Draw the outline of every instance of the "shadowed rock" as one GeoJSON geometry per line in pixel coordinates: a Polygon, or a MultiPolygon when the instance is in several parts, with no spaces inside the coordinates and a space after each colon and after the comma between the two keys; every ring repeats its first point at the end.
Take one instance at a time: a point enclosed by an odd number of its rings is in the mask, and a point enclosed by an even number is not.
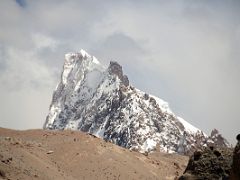
{"type": "Polygon", "coordinates": [[[219,148],[215,149],[205,148],[205,150],[201,151],[197,151],[191,156],[186,169],[184,173],[179,179],[182,180],[210,180],[229,179],[230,172],[231,168],[232,150],[228,148],[219,148]]]}
{"type": "Polygon", "coordinates": [[[239,180],[240,178],[240,134],[238,134],[236,138],[238,142],[237,143],[234,149],[233,154],[233,160],[231,174],[230,180],[239,180]]]}
{"type": "Polygon", "coordinates": [[[111,61],[109,66],[108,69],[110,74],[114,74],[118,76],[121,81],[122,81],[125,86],[129,86],[129,81],[127,76],[125,75],[123,75],[123,73],[122,66],[117,63],[118,62],[112,61],[111,61]]]}

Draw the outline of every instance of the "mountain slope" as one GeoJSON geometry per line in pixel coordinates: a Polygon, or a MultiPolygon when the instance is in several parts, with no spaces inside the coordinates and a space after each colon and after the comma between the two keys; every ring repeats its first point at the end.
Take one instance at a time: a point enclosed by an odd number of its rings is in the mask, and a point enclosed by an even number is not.
{"type": "Polygon", "coordinates": [[[166,154],[158,152],[152,153],[147,156],[142,154],[125,149],[85,133],[74,131],[58,131],[36,130],[19,131],[0,128],[0,179],[23,180],[56,180],[99,180],[116,179],[120,180],[133,179],[151,180],[162,179],[173,179],[182,174],[187,165],[188,157],[174,154],[166,154]]]}
{"type": "Polygon", "coordinates": [[[167,102],[154,96],[141,91],[130,85],[127,76],[123,74],[122,67],[116,62],[110,62],[109,68],[103,67],[95,57],[90,55],[83,50],[79,52],[66,54],[61,80],[54,92],[49,114],[44,125],[44,129],[66,129],[79,130],[90,133],[121,146],[134,150],[142,152],[148,152],[158,148],[163,152],[177,152],[185,154],[191,152],[198,147],[205,146],[210,138],[200,130],[191,125],[183,119],[176,116],[169,107],[167,102]]]}

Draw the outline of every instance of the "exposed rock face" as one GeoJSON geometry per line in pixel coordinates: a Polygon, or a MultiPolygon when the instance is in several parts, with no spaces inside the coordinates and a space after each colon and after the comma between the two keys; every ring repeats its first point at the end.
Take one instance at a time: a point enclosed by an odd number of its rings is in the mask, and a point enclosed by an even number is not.
{"type": "Polygon", "coordinates": [[[137,151],[144,152],[153,151],[158,144],[161,151],[170,153],[177,152],[184,154],[188,154],[201,147],[207,146],[208,142],[214,141],[201,131],[173,113],[166,102],[152,95],[149,95],[129,85],[129,81],[126,75],[123,75],[122,67],[116,62],[111,62],[108,68],[103,67],[96,58],[82,50],[79,52],[66,54],[61,80],[54,92],[52,102],[50,106],[50,110],[44,125],[44,129],[68,129],[79,130],[90,133],[121,146],[137,151]]]}
{"type": "Polygon", "coordinates": [[[118,62],[112,61],[111,61],[109,66],[108,69],[110,74],[115,75],[113,74],[117,75],[117,76],[122,82],[124,86],[129,86],[129,81],[127,76],[125,75],[123,75],[122,66],[117,63],[118,62]]]}
{"type": "Polygon", "coordinates": [[[240,180],[240,134],[238,134],[237,137],[237,142],[238,140],[237,144],[234,149],[233,154],[233,159],[232,168],[230,180],[240,180]]]}
{"type": "Polygon", "coordinates": [[[212,148],[206,148],[202,151],[195,151],[193,155],[191,156],[188,164],[183,176],[182,176],[178,179],[182,180],[214,180],[225,179],[229,179],[230,171],[231,171],[232,155],[232,150],[229,148],[216,148],[210,147],[212,148]]]}
{"type": "Polygon", "coordinates": [[[213,129],[211,133],[210,138],[213,142],[213,145],[216,147],[224,147],[222,146],[226,147],[230,147],[230,145],[226,140],[219,132],[218,130],[214,129],[213,129]]]}
{"type": "Polygon", "coordinates": [[[129,80],[127,76],[125,75],[124,74],[123,79],[122,81],[125,86],[129,86],[129,80]]]}

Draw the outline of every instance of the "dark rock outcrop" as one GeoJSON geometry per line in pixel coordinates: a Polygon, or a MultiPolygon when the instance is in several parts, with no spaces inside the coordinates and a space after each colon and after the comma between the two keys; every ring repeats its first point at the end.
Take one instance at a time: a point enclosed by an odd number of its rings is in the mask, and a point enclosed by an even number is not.
{"type": "Polygon", "coordinates": [[[129,86],[129,80],[126,74],[125,76],[124,74],[123,79],[122,81],[125,86],[129,86]]]}
{"type": "Polygon", "coordinates": [[[117,63],[119,62],[111,61],[109,66],[108,69],[108,70],[110,74],[114,74],[117,75],[122,82],[125,86],[129,86],[129,80],[127,76],[123,74],[122,66],[119,64],[117,63]]]}
{"type": "Polygon", "coordinates": [[[212,148],[206,148],[202,151],[195,151],[195,153],[191,156],[188,164],[186,169],[184,173],[179,179],[182,180],[210,180],[229,179],[231,169],[232,159],[232,150],[229,148],[216,148],[210,147],[212,148]]]}
{"type": "Polygon", "coordinates": [[[230,180],[240,180],[240,134],[238,134],[237,137],[236,136],[238,142],[237,143],[237,144],[234,149],[233,154],[233,160],[231,174],[230,180]]]}
{"type": "MultiPolygon", "coordinates": [[[[179,179],[182,180],[220,180],[218,179],[225,180],[240,180],[240,134],[238,134],[236,138],[238,141],[233,151],[231,148],[219,148],[217,142],[215,147],[211,146],[202,151],[199,150],[194,152],[194,153],[190,158],[189,162],[186,169],[184,173],[179,179]]],[[[215,137],[215,139],[217,138],[220,142],[224,140],[224,139],[220,137],[218,131],[214,130],[211,135],[211,137],[215,137]]]]}
{"type": "Polygon", "coordinates": [[[230,147],[230,145],[226,140],[219,132],[217,129],[213,129],[211,133],[210,138],[213,142],[214,147],[230,147]]]}

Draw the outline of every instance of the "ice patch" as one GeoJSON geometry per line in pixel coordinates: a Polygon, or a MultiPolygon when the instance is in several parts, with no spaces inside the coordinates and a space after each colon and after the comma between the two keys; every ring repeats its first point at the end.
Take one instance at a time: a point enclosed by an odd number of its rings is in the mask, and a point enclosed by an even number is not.
{"type": "Polygon", "coordinates": [[[198,131],[201,132],[201,130],[195,127],[180,117],[177,117],[178,119],[183,125],[188,132],[193,133],[197,133],[198,131]]]}
{"type": "Polygon", "coordinates": [[[102,78],[102,72],[100,72],[96,70],[94,71],[90,71],[92,72],[87,73],[85,80],[86,80],[86,86],[92,89],[96,89],[100,82],[101,82],[102,78]]]}
{"type": "Polygon", "coordinates": [[[90,57],[90,56],[85,50],[81,49],[80,52],[80,54],[84,57],[90,57]]]}
{"type": "Polygon", "coordinates": [[[144,143],[142,147],[143,150],[148,151],[153,150],[156,146],[157,143],[155,143],[157,142],[152,139],[150,139],[148,138],[144,143]]]}
{"type": "Polygon", "coordinates": [[[94,135],[100,138],[103,138],[104,137],[105,127],[106,124],[108,120],[105,120],[105,121],[101,127],[94,133],[94,135]]]}
{"type": "Polygon", "coordinates": [[[54,121],[61,110],[58,106],[52,105],[50,109],[50,111],[47,124],[45,125],[47,126],[53,124],[54,121]]]}
{"type": "Polygon", "coordinates": [[[96,57],[92,56],[92,59],[95,64],[100,64],[100,63],[97,59],[96,57]]]}
{"type": "Polygon", "coordinates": [[[170,114],[173,114],[172,110],[170,109],[169,104],[165,101],[153,95],[150,95],[150,97],[153,97],[156,101],[158,105],[159,105],[163,112],[166,112],[170,114]]]}
{"type": "Polygon", "coordinates": [[[65,129],[73,130],[77,130],[77,129],[79,122],[80,121],[74,121],[70,120],[66,126],[65,129]]]}

